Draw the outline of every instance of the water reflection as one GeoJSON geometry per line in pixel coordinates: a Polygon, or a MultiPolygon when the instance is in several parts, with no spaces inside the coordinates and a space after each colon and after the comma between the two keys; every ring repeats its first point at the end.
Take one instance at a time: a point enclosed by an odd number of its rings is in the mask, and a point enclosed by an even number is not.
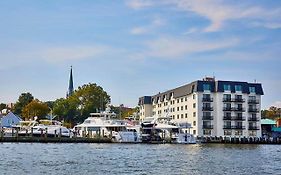
{"type": "Polygon", "coordinates": [[[0,156],[1,174],[105,174],[194,174],[261,174],[270,173],[275,174],[280,170],[279,166],[281,162],[280,152],[281,148],[279,145],[249,145],[211,144],[181,145],[162,144],[158,145],[140,144],[35,144],[23,143],[19,144],[5,143],[0,145],[0,156]]]}

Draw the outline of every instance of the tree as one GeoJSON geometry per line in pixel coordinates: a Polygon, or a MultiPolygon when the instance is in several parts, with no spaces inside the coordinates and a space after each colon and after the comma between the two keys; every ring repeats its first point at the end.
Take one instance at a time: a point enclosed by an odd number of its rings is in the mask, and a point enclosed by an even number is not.
{"type": "Polygon", "coordinates": [[[272,106],[267,110],[262,110],[261,112],[262,118],[266,118],[275,120],[281,117],[281,108],[278,108],[274,106],[272,106]]]}
{"type": "Polygon", "coordinates": [[[73,124],[75,123],[84,121],[89,115],[92,112],[96,112],[105,109],[106,105],[110,103],[110,96],[104,91],[102,87],[101,87],[96,84],[89,83],[82,86],[77,89],[72,95],[65,99],[63,98],[56,100],[54,104],[53,113],[59,117],[73,124]]]}
{"type": "Polygon", "coordinates": [[[31,102],[34,98],[31,93],[27,92],[28,93],[22,93],[19,97],[19,98],[14,107],[13,112],[14,113],[20,115],[22,115],[22,111],[25,106],[31,102]]]}
{"type": "Polygon", "coordinates": [[[95,112],[105,110],[106,106],[106,105],[110,103],[110,96],[104,91],[102,87],[101,87],[96,84],[88,83],[90,84],[83,85],[82,87],[78,87],[78,88],[70,98],[70,99],[73,98],[73,101],[77,101],[78,103],[78,109],[80,116],[76,119],[81,122],[85,120],[85,118],[87,118],[91,112],[95,112]]]}
{"type": "Polygon", "coordinates": [[[0,111],[2,111],[2,110],[7,108],[7,105],[3,103],[1,103],[0,106],[0,111]]]}
{"type": "Polygon", "coordinates": [[[36,116],[40,119],[45,118],[46,116],[49,112],[50,111],[48,106],[44,103],[43,103],[38,100],[34,100],[29,103],[29,104],[24,107],[22,111],[22,115],[25,119],[26,120],[32,119],[32,118],[36,116]]]}

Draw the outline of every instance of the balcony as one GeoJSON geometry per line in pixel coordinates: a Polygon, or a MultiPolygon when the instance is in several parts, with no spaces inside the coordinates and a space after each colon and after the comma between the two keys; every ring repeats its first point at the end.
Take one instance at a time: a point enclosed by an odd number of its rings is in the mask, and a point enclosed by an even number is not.
{"type": "Polygon", "coordinates": [[[241,112],[245,112],[245,109],[241,107],[236,107],[232,109],[234,110],[232,111],[241,112]]]}
{"type": "Polygon", "coordinates": [[[202,111],[213,111],[213,107],[207,106],[203,106],[202,111]]]}
{"type": "Polygon", "coordinates": [[[230,125],[225,125],[224,124],[223,129],[232,129],[232,126],[230,125]]]}
{"type": "Polygon", "coordinates": [[[259,130],[259,127],[257,126],[250,126],[249,125],[248,130],[259,130]]]}
{"type": "Polygon", "coordinates": [[[234,125],[233,124],[232,129],[245,129],[245,126],[238,125],[234,125]]]}
{"type": "Polygon", "coordinates": [[[213,125],[203,125],[202,128],[205,129],[213,129],[213,125]]]}
{"type": "Polygon", "coordinates": [[[260,120],[256,117],[250,117],[249,116],[248,121],[250,121],[255,122],[260,120]]]}
{"type": "Polygon", "coordinates": [[[223,116],[223,120],[231,120],[233,118],[230,116],[223,116]]]}
{"type": "Polygon", "coordinates": [[[224,106],[223,111],[232,111],[233,108],[231,107],[225,107],[224,106]]]}
{"type": "Polygon", "coordinates": [[[245,121],[245,117],[243,116],[234,116],[233,115],[232,120],[239,121],[245,121]]]}
{"type": "Polygon", "coordinates": [[[213,102],[213,98],[204,98],[203,97],[202,102],[213,102]]]}
{"type": "Polygon", "coordinates": [[[232,99],[230,98],[223,98],[223,102],[232,102],[232,99]]]}
{"type": "Polygon", "coordinates": [[[250,108],[249,107],[248,112],[254,113],[258,113],[260,111],[256,108],[250,108]]]}
{"type": "Polygon", "coordinates": [[[231,100],[233,101],[231,102],[242,102],[240,103],[245,102],[245,99],[239,98],[235,98],[231,100]]]}
{"type": "Polygon", "coordinates": [[[203,115],[202,120],[213,120],[213,116],[204,116],[203,115]]]}
{"type": "Polygon", "coordinates": [[[259,104],[259,100],[250,100],[249,98],[248,103],[249,104],[259,104]]]}

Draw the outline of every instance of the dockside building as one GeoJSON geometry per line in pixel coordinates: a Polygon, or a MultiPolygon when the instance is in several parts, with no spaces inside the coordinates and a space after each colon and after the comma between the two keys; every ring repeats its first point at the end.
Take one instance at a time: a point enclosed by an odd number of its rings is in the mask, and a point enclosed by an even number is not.
{"type": "Polygon", "coordinates": [[[140,116],[141,119],[151,116],[163,116],[168,113],[175,121],[183,123],[186,122],[191,124],[192,128],[190,132],[196,136],[212,136],[223,137],[227,136],[234,137],[261,137],[261,96],[264,95],[261,83],[252,83],[236,81],[217,81],[213,78],[205,78],[205,79],[192,82],[192,83],[151,96],[144,96],[139,98],[140,116]]]}

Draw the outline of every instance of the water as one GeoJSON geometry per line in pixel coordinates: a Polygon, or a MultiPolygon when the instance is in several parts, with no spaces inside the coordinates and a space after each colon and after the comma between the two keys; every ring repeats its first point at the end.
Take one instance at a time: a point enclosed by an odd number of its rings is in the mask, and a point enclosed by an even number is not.
{"type": "Polygon", "coordinates": [[[281,146],[277,145],[224,145],[220,144],[198,145],[175,145],[165,144],[159,145],[137,144],[50,144],[28,143],[0,143],[0,174],[18,174],[22,175],[27,174],[61,174],[69,175],[76,174],[100,174],[104,175],[115,174],[128,174],[132,175],[147,174],[195,174],[268,174],[281,174],[281,146]]]}

